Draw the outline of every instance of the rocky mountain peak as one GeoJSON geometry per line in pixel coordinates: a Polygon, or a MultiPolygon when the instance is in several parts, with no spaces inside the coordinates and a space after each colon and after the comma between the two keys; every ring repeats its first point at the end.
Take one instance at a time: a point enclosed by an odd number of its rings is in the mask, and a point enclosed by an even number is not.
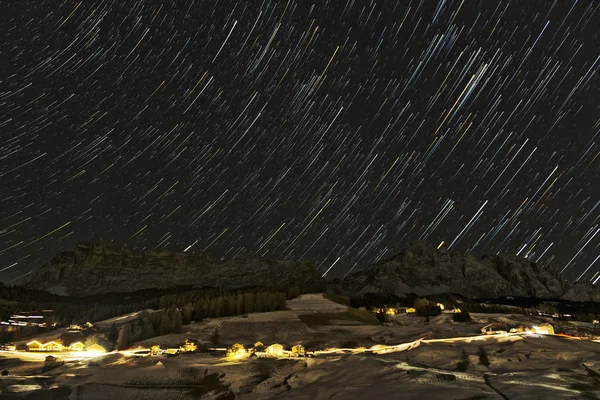
{"type": "Polygon", "coordinates": [[[403,250],[391,256],[352,272],[341,283],[342,290],[355,295],[377,295],[403,297],[410,295],[417,295],[421,296],[445,293],[453,293],[469,298],[495,298],[507,296],[532,297],[548,299],[561,298],[584,301],[600,301],[600,290],[596,288],[571,285],[555,270],[515,256],[507,257],[499,255],[485,255],[479,258],[473,255],[445,249],[438,249],[421,241],[415,241],[403,250]]]}
{"type": "Polygon", "coordinates": [[[137,251],[102,241],[86,241],[77,243],[74,249],[60,251],[51,261],[27,277],[26,285],[33,288],[45,289],[56,294],[67,295],[88,295],[112,292],[127,292],[144,289],[196,285],[205,287],[226,288],[263,287],[284,289],[297,285],[303,290],[321,281],[313,264],[309,262],[283,261],[269,260],[259,256],[246,256],[229,260],[213,259],[205,253],[183,252],[148,249],[137,251]]]}

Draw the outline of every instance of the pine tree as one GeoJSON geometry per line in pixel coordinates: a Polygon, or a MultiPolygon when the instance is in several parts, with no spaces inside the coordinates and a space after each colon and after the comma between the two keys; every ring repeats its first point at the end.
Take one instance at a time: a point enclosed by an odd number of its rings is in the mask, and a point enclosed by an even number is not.
{"type": "Polygon", "coordinates": [[[182,309],[183,313],[183,323],[186,324],[190,323],[192,321],[194,312],[194,308],[191,303],[188,302],[182,309]]]}
{"type": "Polygon", "coordinates": [[[131,344],[131,335],[132,333],[130,324],[125,324],[121,330],[118,340],[117,344],[117,348],[120,350],[128,348],[131,344]]]}
{"type": "Polygon", "coordinates": [[[110,343],[114,345],[116,344],[119,336],[119,332],[115,324],[113,323],[108,334],[108,336],[107,338],[110,343]]]}
{"type": "Polygon", "coordinates": [[[183,322],[182,314],[179,310],[175,310],[174,314],[173,327],[173,332],[177,333],[181,332],[181,330],[183,322]]]}

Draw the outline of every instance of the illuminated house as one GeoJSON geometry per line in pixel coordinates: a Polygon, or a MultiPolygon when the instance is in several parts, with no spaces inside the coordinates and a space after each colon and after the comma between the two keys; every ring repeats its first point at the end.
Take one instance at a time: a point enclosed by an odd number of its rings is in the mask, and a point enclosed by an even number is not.
{"type": "Polygon", "coordinates": [[[263,351],[265,346],[264,345],[262,342],[259,341],[254,344],[254,349],[257,351],[263,351]]]}
{"type": "Polygon", "coordinates": [[[283,349],[284,351],[283,345],[279,344],[273,344],[269,346],[268,346],[265,351],[268,355],[273,356],[282,356],[283,354],[283,349]]]}
{"type": "Polygon", "coordinates": [[[507,325],[500,323],[491,323],[481,328],[481,333],[484,334],[490,335],[495,334],[503,334],[508,333],[510,329],[507,325]]]}
{"type": "Polygon", "coordinates": [[[437,305],[442,311],[446,308],[445,307],[442,303],[437,303],[437,305]]]}
{"type": "Polygon", "coordinates": [[[243,345],[236,343],[229,348],[226,353],[227,357],[242,357],[247,355],[247,352],[243,345]]]}
{"type": "Polygon", "coordinates": [[[543,324],[538,326],[534,326],[532,329],[534,333],[554,335],[555,333],[553,326],[549,324],[543,324]]]}
{"type": "Polygon", "coordinates": [[[392,308],[387,308],[386,313],[388,315],[395,315],[397,313],[396,309],[392,308]]]}
{"type": "Polygon", "coordinates": [[[298,344],[292,347],[292,354],[296,356],[304,356],[305,354],[305,347],[300,344],[298,344]]]}
{"type": "Polygon", "coordinates": [[[406,309],[406,313],[415,313],[416,311],[416,309],[412,307],[406,309]]]}
{"type": "Polygon", "coordinates": [[[28,351],[43,351],[42,347],[42,343],[39,342],[35,340],[26,344],[28,351]]]}
{"type": "Polygon", "coordinates": [[[157,345],[155,345],[151,347],[151,355],[159,355],[163,353],[163,350],[157,345]]]}
{"type": "Polygon", "coordinates": [[[83,351],[85,347],[84,343],[80,342],[77,342],[73,343],[67,348],[71,351],[83,351]]]}
{"type": "Polygon", "coordinates": [[[42,351],[63,351],[63,345],[60,343],[56,341],[52,341],[42,345],[42,351]]]}
{"type": "Polygon", "coordinates": [[[0,350],[5,351],[16,351],[16,346],[12,343],[8,343],[0,345],[0,350]]]}
{"type": "Polygon", "coordinates": [[[86,349],[88,353],[96,353],[101,354],[106,353],[106,349],[101,346],[97,344],[93,344],[86,349]]]}
{"type": "Polygon", "coordinates": [[[182,350],[186,352],[192,352],[197,351],[198,347],[196,343],[188,339],[186,339],[186,340],[183,346],[182,345],[182,350]]]}

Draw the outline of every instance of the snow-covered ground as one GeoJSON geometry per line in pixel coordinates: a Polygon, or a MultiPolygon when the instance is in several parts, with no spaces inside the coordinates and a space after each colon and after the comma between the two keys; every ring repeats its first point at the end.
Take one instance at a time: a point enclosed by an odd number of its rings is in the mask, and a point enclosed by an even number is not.
{"type": "MultiPolygon", "coordinates": [[[[411,315],[398,315],[387,325],[373,325],[360,322],[360,314],[352,314],[348,308],[324,299],[321,295],[305,295],[288,302],[289,310],[209,320],[185,326],[182,333],[149,339],[139,344],[146,347],[156,344],[166,347],[180,344],[187,338],[209,342],[217,329],[220,342],[214,347],[226,347],[234,343],[251,344],[258,340],[268,345],[277,342],[289,347],[302,342],[309,350],[395,345],[416,341],[417,345],[398,345],[398,351],[385,354],[334,352],[304,359],[266,359],[228,360],[220,353],[187,354],[175,357],[129,357],[122,354],[110,354],[91,364],[85,359],[68,361],[62,366],[41,375],[41,360],[0,354],[0,369],[7,369],[10,375],[0,377],[0,391],[4,394],[18,390],[59,391],[71,399],[163,399],[232,398],[236,396],[242,399],[364,399],[394,398],[411,399],[600,399],[600,343],[553,336],[533,335],[481,337],[480,328],[491,321],[499,320],[516,324],[543,322],[541,318],[506,315],[475,314],[472,323],[453,323],[451,315],[443,314],[426,323],[424,319],[411,315]],[[481,365],[481,348],[486,353],[489,365],[481,365]],[[306,315],[319,316],[306,325],[306,315]],[[348,315],[359,315],[356,321],[348,321],[348,315]],[[462,360],[467,366],[460,371],[458,365],[462,360]]],[[[105,324],[134,318],[130,315],[105,324]]]]}

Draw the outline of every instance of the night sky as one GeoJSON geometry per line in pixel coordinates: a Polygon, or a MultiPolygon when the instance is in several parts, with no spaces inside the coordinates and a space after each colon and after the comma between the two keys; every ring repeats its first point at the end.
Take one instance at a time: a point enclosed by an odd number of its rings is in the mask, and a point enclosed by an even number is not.
{"type": "Polygon", "coordinates": [[[255,252],[268,258],[312,260],[327,277],[344,276],[349,270],[395,252],[418,239],[463,252],[515,254],[563,270],[571,278],[596,281],[600,267],[600,1],[368,1],[100,0],[94,1],[2,0],[0,10],[0,279],[12,282],[49,261],[60,248],[73,248],[77,240],[102,239],[135,249],[152,248],[206,252],[225,259],[255,252]]]}

